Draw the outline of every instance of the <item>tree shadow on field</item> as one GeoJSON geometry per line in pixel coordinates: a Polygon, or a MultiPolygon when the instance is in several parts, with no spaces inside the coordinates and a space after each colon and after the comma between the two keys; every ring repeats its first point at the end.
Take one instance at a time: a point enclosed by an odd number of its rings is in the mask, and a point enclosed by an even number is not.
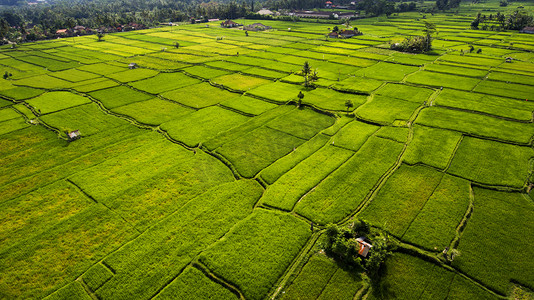
{"type": "Polygon", "coordinates": [[[387,264],[383,264],[379,272],[375,277],[371,277],[370,279],[371,293],[374,299],[397,299],[396,294],[391,288],[390,283],[383,279],[387,273],[387,264]]]}

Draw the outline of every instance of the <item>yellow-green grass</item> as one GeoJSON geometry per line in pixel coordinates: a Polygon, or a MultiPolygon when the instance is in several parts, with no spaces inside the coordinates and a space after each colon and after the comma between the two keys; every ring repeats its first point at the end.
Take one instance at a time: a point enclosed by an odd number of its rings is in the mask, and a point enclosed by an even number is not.
{"type": "Polygon", "coordinates": [[[444,89],[434,101],[433,103],[437,105],[462,109],[470,111],[476,111],[498,116],[510,118],[523,121],[528,121],[532,120],[532,112],[534,109],[534,103],[523,100],[517,100],[490,95],[471,92],[467,92],[448,89],[444,89]]]}
{"type": "Polygon", "coordinates": [[[125,121],[108,115],[101,111],[99,107],[94,103],[87,104],[71,108],[41,116],[40,119],[49,125],[59,129],[62,132],[67,131],[80,130],[80,132],[83,136],[87,136],[108,130],[128,123],[125,121]]]}
{"type": "Polygon", "coordinates": [[[237,286],[247,299],[263,299],[274,284],[294,259],[311,235],[309,224],[291,215],[274,211],[259,209],[237,225],[222,239],[201,254],[200,261],[205,264],[215,273],[220,275],[237,286]]]}
{"type": "Polygon", "coordinates": [[[168,91],[177,89],[198,83],[201,81],[197,79],[190,77],[179,72],[174,73],[161,73],[151,78],[130,83],[130,85],[137,89],[153,94],[159,94],[168,91]]]}
{"type": "Polygon", "coordinates": [[[381,188],[376,196],[359,216],[361,218],[370,222],[370,223],[383,229],[398,237],[402,237],[411,223],[417,216],[441,181],[443,174],[431,168],[423,166],[414,166],[402,165],[391,176],[381,188]]]}
{"type": "Polygon", "coordinates": [[[113,272],[107,267],[100,263],[97,263],[87,270],[82,276],[82,280],[87,286],[91,292],[95,292],[99,288],[106,282],[114,276],[113,272]]]}
{"type": "Polygon", "coordinates": [[[409,164],[416,164],[421,163],[441,169],[445,169],[448,165],[462,137],[461,132],[451,131],[437,128],[415,125],[414,130],[413,139],[409,145],[404,156],[404,161],[409,164]]]}
{"type": "Polygon", "coordinates": [[[72,82],[77,82],[84,81],[97,78],[99,77],[99,75],[92,73],[75,69],[69,69],[67,70],[49,73],[49,75],[55,77],[72,82]]]}
{"type": "Polygon", "coordinates": [[[424,70],[435,72],[452,74],[455,75],[459,75],[463,76],[474,77],[482,79],[484,77],[488,74],[488,69],[482,70],[475,68],[466,68],[465,65],[455,65],[447,63],[436,63],[432,64],[427,64],[424,68],[424,70]]]}
{"type": "Polygon", "coordinates": [[[280,117],[273,120],[268,123],[267,126],[273,129],[281,131],[291,135],[293,135],[303,139],[309,139],[315,135],[320,131],[328,127],[332,126],[335,120],[334,118],[328,115],[320,113],[310,109],[305,108],[303,109],[297,109],[284,117],[280,117]]]}
{"type": "Polygon", "coordinates": [[[370,93],[375,90],[383,84],[383,82],[378,80],[368,78],[360,77],[354,76],[356,77],[350,77],[334,85],[334,89],[345,91],[357,93],[370,93]]]}
{"type": "Polygon", "coordinates": [[[433,90],[426,88],[415,87],[409,85],[389,83],[377,90],[375,94],[391,97],[408,101],[416,102],[421,104],[427,100],[429,96],[433,93],[433,90]]]}
{"type": "Polygon", "coordinates": [[[380,95],[375,95],[370,101],[357,108],[354,112],[359,118],[370,121],[386,125],[391,124],[395,121],[407,121],[421,104],[414,102],[401,100],[380,95]]]}
{"type": "Polygon", "coordinates": [[[321,294],[321,293],[328,284],[331,278],[336,272],[338,268],[332,259],[323,254],[316,254],[310,257],[310,258],[298,275],[298,277],[287,288],[282,295],[281,299],[317,299],[321,294]]]}
{"type": "Polygon", "coordinates": [[[193,66],[182,69],[185,72],[192,75],[204,78],[205,79],[210,79],[224,75],[227,75],[231,73],[230,71],[221,70],[219,69],[211,68],[201,65],[195,65],[197,66],[193,66]]]}
{"type": "Polygon", "coordinates": [[[440,73],[428,71],[420,71],[415,73],[408,76],[405,82],[426,86],[443,87],[447,87],[457,89],[471,91],[481,80],[477,78],[440,73]]]}
{"type": "MultiPolygon", "coordinates": [[[[224,61],[211,61],[213,62],[209,62],[205,63],[205,65],[211,67],[221,69],[226,71],[224,75],[237,71],[241,71],[250,68],[250,66],[248,65],[243,65],[235,63],[224,61]]],[[[219,74],[218,76],[214,76],[216,77],[223,76],[219,74]]],[[[211,79],[215,78],[210,76],[210,80],[211,79]]]]}
{"type": "Polygon", "coordinates": [[[456,230],[467,210],[469,202],[469,181],[448,175],[444,175],[441,181],[419,213],[411,223],[402,237],[402,239],[412,244],[419,245],[429,250],[439,252],[449,245],[455,236],[456,230]]]}
{"type": "Polygon", "coordinates": [[[365,123],[357,121],[353,121],[348,124],[339,130],[332,138],[332,144],[336,146],[349,149],[354,151],[358,151],[361,146],[367,141],[369,137],[375,133],[380,127],[378,126],[365,123]]]}
{"type": "Polygon", "coordinates": [[[268,110],[275,108],[278,105],[268,102],[264,101],[254,98],[246,96],[238,96],[222,102],[221,101],[220,105],[243,112],[247,114],[258,115],[263,113],[268,110]]]}
{"type": "Polygon", "coordinates": [[[527,144],[529,143],[534,133],[534,128],[529,124],[510,121],[478,114],[436,107],[430,107],[422,110],[416,119],[416,123],[428,126],[463,132],[475,136],[492,138],[516,143],[527,144]]]}
{"type": "Polygon", "coordinates": [[[161,222],[145,231],[135,239],[104,259],[105,264],[116,271],[115,275],[95,292],[99,298],[130,298],[135,297],[150,298],[168,284],[172,282],[193,259],[209,246],[220,240],[229,230],[237,228],[240,220],[250,215],[253,205],[261,195],[262,189],[260,185],[253,181],[240,180],[232,182],[207,190],[202,194],[176,209],[173,213],[161,222]]]}
{"type": "MultiPolygon", "coordinates": [[[[2,279],[0,284],[8,288],[2,292],[15,298],[43,297],[73,280],[88,268],[121,245],[135,236],[135,231],[121,218],[101,204],[93,204],[70,217],[60,222],[39,234],[25,237],[22,241],[4,250],[0,254],[4,263],[0,268],[5,276],[2,279]],[[44,286],[42,282],[48,282],[44,286]]],[[[78,197],[85,197],[80,192],[78,197]]]]}
{"type": "Polygon", "coordinates": [[[232,74],[228,75],[225,75],[211,79],[212,82],[229,88],[233,90],[243,91],[247,91],[259,86],[272,82],[268,80],[256,77],[248,76],[240,74],[232,74]]]}
{"type": "Polygon", "coordinates": [[[371,137],[351,159],[341,166],[298,202],[295,208],[296,212],[320,224],[336,223],[351,214],[366,197],[386,171],[393,166],[402,149],[402,144],[386,139],[371,137]]]}
{"type": "Polygon", "coordinates": [[[247,94],[257,96],[278,102],[282,103],[286,102],[290,100],[294,100],[298,97],[299,92],[305,90],[302,86],[294,84],[287,83],[281,82],[276,82],[263,85],[247,92],[247,94]]]}
{"type": "Polygon", "coordinates": [[[381,137],[386,139],[390,139],[397,142],[402,143],[406,143],[407,139],[408,139],[409,129],[405,127],[383,126],[376,132],[376,137],[381,137]]]}
{"type": "Polygon", "coordinates": [[[25,103],[20,103],[12,105],[12,108],[16,109],[19,112],[25,117],[30,120],[35,118],[36,117],[35,115],[30,108],[25,105],[25,103]]]}
{"type": "Polygon", "coordinates": [[[494,67],[504,63],[504,59],[500,58],[501,59],[491,58],[491,57],[474,54],[468,55],[463,55],[463,56],[456,54],[445,54],[440,57],[438,61],[444,61],[463,64],[466,65],[473,65],[490,66],[494,67]]]}
{"type": "Polygon", "coordinates": [[[106,77],[116,80],[120,82],[125,83],[144,79],[153,77],[157,75],[158,71],[148,69],[144,69],[139,68],[135,69],[130,69],[125,71],[121,71],[119,72],[106,75],[106,77]]]}
{"type": "Polygon", "coordinates": [[[347,93],[342,93],[334,90],[322,88],[318,88],[308,92],[304,92],[304,97],[301,101],[306,104],[310,104],[314,106],[322,109],[340,111],[347,111],[346,101],[350,101],[353,106],[348,111],[352,111],[367,101],[367,95],[358,95],[347,93]]]}
{"type": "Polygon", "coordinates": [[[143,56],[138,56],[125,58],[119,61],[127,65],[131,63],[136,63],[139,67],[152,69],[159,70],[175,70],[183,68],[189,66],[186,62],[182,62],[165,59],[152,56],[145,55],[143,56]]]}
{"type": "Polygon", "coordinates": [[[157,98],[137,102],[112,109],[111,111],[131,117],[140,123],[152,125],[159,125],[169,121],[178,119],[195,111],[194,110],[184,107],[171,101],[168,101],[157,98]]]}
{"type": "Polygon", "coordinates": [[[369,67],[358,70],[354,74],[358,76],[367,77],[387,81],[402,81],[406,76],[419,70],[419,67],[383,62],[379,62],[379,63],[369,67]]]}
{"type": "Polygon", "coordinates": [[[503,82],[499,81],[485,80],[480,83],[474,90],[476,92],[505,97],[514,98],[527,101],[531,98],[534,93],[534,86],[528,85],[519,84],[503,82]]]}
{"type": "Polygon", "coordinates": [[[531,275],[534,265],[530,258],[534,255],[532,245],[532,233],[534,229],[534,206],[530,198],[519,193],[500,192],[479,188],[474,188],[474,210],[462,235],[458,249],[461,254],[454,260],[453,265],[497,292],[504,295],[509,293],[510,283],[514,282],[529,288],[534,287],[534,280],[531,275]]]}
{"type": "Polygon", "coordinates": [[[110,109],[137,102],[147,100],[153,98],[153,96],[148,94],[136,91],[126,86],[119,86],[111,88],[95,91],[88,94],[93,97],[102,103],[106,107],[110,109]]]}
{"type": "Polygon", "coordinates": [[[22,100],[35,97],[43,93],[44,91],[40,89],[36,89],[31,87],[16,87],[9,89],[0,91],[0,95],[16,100],[22,100]]]}
{"type": "Polygon", "coordinates": [[[0,109],[0,122],[2,122],[13,119],[22,117],[20,113],[11,108],[2,108],[4,109],[0,109]]]}
{"type": "Polygon", "coordinates": [[[358,67],[368,67],[373,65],[377,63],[377,61],[363,58],[355,57],[338,57],[330,59],[329,60],[329,61],[358,67]]]}
{"type": "Polygon", "coordinates": [[[124,64],[124,66],[122,67],[115,65],[104,63],[95,63],[97,64],[92,64],[79,67],[77,69],[94,73],[101,75],[107,75],[127,70],[128,64],[124,64]]]}
{"type": "Polygon", "coordinates": [[[52,300],[60,300],[71,299],[90,300],[92,299],[86,291],[80,282],[74,281],[51,294],[43,299],[52,300]]]}
{"type": "Polygon", "coordinates": [[[297,165],[299,163],[324,146],[329,139],[329,137],[322,134],[317,135],[301,145],[287,155],[279,159],[261,171],[260,175],[262,179],[269,184],[273,184],[277,179],[297,165]]]}
{"type": "Polygon", "coordinates": [[[0,108],[5,108],[3,107],[9,106],[13,104],[14,103],[8,100],[2,99],[0,99],[0,108]]]}
{"type": "Polygon", "coordinates": [[[163,97],[193,108],[203,108],[215,105],[226,100],[234,98],[240,95],[217,87],[212,86],[208,83],[199,83],[166,92],[160,95],[163,97]]]}
{"type": "Polygon", "coordinates": [[[86,93],[118,86],[120,84],[112,80],[105,78],[98,78],[96,79],[90,80],[82,82],[75,84],[72,85],[72,89],[73,89],[79,92],[86,93]]]}
{"type": "Polygon", "coordinates": [[[187,267],[183,272],[160,292],[154,299],[158,300],[167,299],[203,299],[226,300],[233,299],[237,300],[238,298],[235,294],[226,288],[204,275],[203,272],[193,267],[187,267]]]}
{"type": "Polygon", "coordinates": [[[479,183],[493,185],[508,186],[516,188],[523,187],[530,173],[529,164],[529,160],[534,156],[534,152],[531,147],[525,147],[501,143],[469,137],[465,137],[460,144],[448,170],[449,173],[463,177],[479,183]]]}
{"type": "Polygon", "coordinates": [[[327,145],[314,153],[283,175],[266,190],[261,200],[261,203],[268,206],[275,207],[288,211],[291,211],[300,198],[307,193],[354,154],[352,151],[347,150],[329,145],[327,145]]]}
{"type": "Polygon", "coordinates": [[[363,284],[361,275],[353,270],[347,269],[346,270],[341,267],[337,269],[337,270],[331,278],[327,285],[321,293],[321,294],[317,299],[323,300],[334,299],[353,299],[358,291],[362,288],[363,284]]]}
{"type": "Polygon", "coordinates": [[[174,139],[184,143],[189,146],[193,147],[216,136],[218,134],[238,126],[248,121],[249,117],[233,112],[229,110],[214,106],[202,109],[186,116],[178,120],[173,120],[162,124],[161,128],[165,131],[174,139]]]}
{"type": "Polygon", "coordinates": [[[44,74],[25,78],[17,80],[13,80],[13,84],[17,86],[23,86],[35,88],[49,89],[66,88],[70,87],[71,83],[70,82],[44,74]]]}
{"type": "Polygon", "coordinates": [[[265,127],[261,127],[231,142],[224,145],[215,151],[222,155],[232,163],[232,164],[242,176],[250,178],[254,176],[260,171],[282,157],[286,155],[302,144],[305,140],[282,132],[265,127]]]}
{"type": "Polygon", "coordinates": [[[499,299],[498,297],[481,288],[473,282],[460,275],[421,259],[406,254],[396,253],[386,260],[385,272],[380,283],[373,287],[369,295],[369,299],[412,299],[416,298],[435,299],[447,298],[454,299],[499,299]]]}
{"type": "Polygon", "coordinates": [[[40,66],[48,70],[53,71],[59,71],[68,69],[76,67],[79,65],[77,62],[71,61],[64,61],[56,59],[49,57],[45,57],[23,53],[15,55],[11,51],[10,55],[19,60],[32,64],[40,66]]]}
{"type": "MultiPolygon", "coordinates": [[[[181,155],[174,158],[180,159],[180,163],[168,163],[172,165],[163,172],[156,172],[140,183],[134,185],[119,193],[117,197],[108,198],[103,200],[107,206],[123,216],[128,221],[139,230],[143,231],[153,226],[175,212],[177,207],[181,207],[194,198],[209,189],[225,183],[234,181],[234,177],[228,167],[208,154],[201,153],[194,155],[181,155]]],[[[126,165],[124,169],[131,170],[126,165]]]]}
{"type": "Polygon", "coordinates": [[[81,105],[86,104],[91,102],[90,98],[67,92],[60,91],[58,92],[48,92],[43,94],[39,96],[25,101],[30,105],[38,112],[41,114],[46,114],[81,105]]]}

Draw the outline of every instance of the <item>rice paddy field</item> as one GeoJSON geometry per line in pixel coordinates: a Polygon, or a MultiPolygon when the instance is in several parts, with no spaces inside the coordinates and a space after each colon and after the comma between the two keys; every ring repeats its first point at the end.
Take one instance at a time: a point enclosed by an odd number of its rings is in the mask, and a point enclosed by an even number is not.
{"type": "Polygon", "coordinates": [[[533,187],[534,35],[469,29],[478,11],[487,14],[512,10],[520,4],[532,14],[534,5],[516,1],[502,9],[495,0],[476,4],[463,3],[458,11],[434,14],[410,13],[352,21],[364,35],[341,40],[325,38],[331,23],[261,21],[274,29],[258,33],[222,28],[216,23],[185,25],[106,35],[100,43],[94,35],[22,44],[14,49],[0,47],[0,71],[14,74],[8,79],[0,79],[0,299],[507,299],[519,293],[532,297],[534,288],[534,203],[530,192],[533,187]],[[344,225],[361,218],[399,245],[387,260],[381,282],[372,285],[363,270],[348,270],[320,251],[326,224],[344,225]],[[424,19],[437,25],[431,53],[409,54],[390,50],[389,43],[422,33],[424,19]],[[300,70],[306,60],[318,74],[313,86],[305,86],[300,70]],[[444,263],[442,251],[460,253],[452,263],[444,263]],[[67,132],[78,130],[82,137],[69,142],[67,132]],[[482,52],[468,52],[470,45],[482,52]]]}

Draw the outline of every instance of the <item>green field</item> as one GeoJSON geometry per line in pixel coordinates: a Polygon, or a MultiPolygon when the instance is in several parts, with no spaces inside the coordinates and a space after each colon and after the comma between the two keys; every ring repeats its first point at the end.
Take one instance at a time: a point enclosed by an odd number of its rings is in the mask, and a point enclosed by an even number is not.
{"type": "MultiPolygon", "coordinates": [[[[94,35],[0,46],[0,73],[10,73],[0,84],[0,299],[340,299],[516,299],[517,290],[534,295],[534,208],[531,190],[534,186],[534,54],[533,36],[512,31],[470,30],[476,14],[512,13],[520,5],[532,15],[534,6],[525,0],[501,7],[498,0],[462,2],[460,8],[441,12],[410,12],[356,19],[345,25],[334,21],[236,20],[240,23],[258,22],[273,27],[263,32],[221,28],[218,22],[169,26],[106,35],[100,43],[94,35]],[[369,241],[384,237],[391,252],[377,278],[363,266],[351,266],[325,247],[330,223],[347,229],[357,218],[370,224],[369,241]],[[436,24],[432,51],[422,55],[390,50],[390,44],[423,33],[424,20],[436,24]],[[364,35],[340,40],[324,37],[334,27],[357,27],[364,35]],[[301,71],[306,61],[318,77],[307,84],[301,71]],[[68,133],[77,130],[82,137],[70,140],[68,133]]],[[[430,11],[435,1],[422,1],[416,6],[430,11]]],[[[336,249],[357,244],[352,237],[347,245],[337,242],[336,249]]]]}

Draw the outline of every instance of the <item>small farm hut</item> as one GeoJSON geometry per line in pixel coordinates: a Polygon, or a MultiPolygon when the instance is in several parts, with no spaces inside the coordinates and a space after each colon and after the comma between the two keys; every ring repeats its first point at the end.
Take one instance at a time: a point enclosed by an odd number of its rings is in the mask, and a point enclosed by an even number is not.
{"type": "Polygon", "coordinates": [[[369,252],[372,247],[372,246],[370,243],[366,242],[364,237],[360,237],[355,240],[357,241],[359,245],[359,249],[358,254],[364,257],[367,257],[369,252]]]}
{"type": "Polygon", "coordinates": [[[512,63],[513,58],[511,57],[506,57],[506,58],[505,62],[508,63],[512,63]]]}
{"type": "Polygon", "coordinates": [[[80,132],[78,131],[80,130],[75,130],[68,133],[68,135],[69,141],[73,141],[79,139],[81,136],[80,132]]]}
{"type": "Polygon", "coordinates": [[[135,69],[139,66],[135,63],[131,63],[128,65],[129,69],[135,69]]]}
{"type": "Polygon", "coordinates": [[[221,23],[221,27],[228,28],[238,27],[239,25],[239,24],[231,20],[227,20],[221,23]]]}

